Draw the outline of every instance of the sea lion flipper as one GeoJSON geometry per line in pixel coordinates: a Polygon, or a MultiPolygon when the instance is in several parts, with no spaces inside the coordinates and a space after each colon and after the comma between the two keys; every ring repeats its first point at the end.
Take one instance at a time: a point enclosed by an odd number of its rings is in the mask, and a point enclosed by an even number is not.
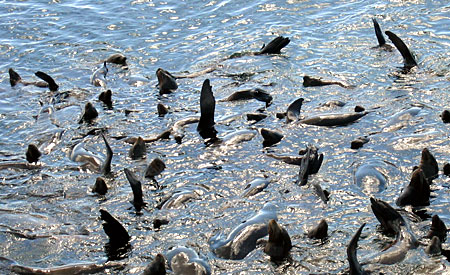
{"type": "Polygon", "coordinates": [[[380,47],[387,43],[386,42],[380,27],[376,19],[374,18],[372,18],[373,24],[374,22],[374,27],[377,39],[380,47]]]}
{"type": "Polygon", "coordinates": [[[132,189],[133,195],[134,196],[133,203],[137,209],[138,208],[145,204],[144,203],[143,200],[142,185],[141,183],[133,173],[129,169],[125,168],[124,167],[124,171],[132,189]]]}
{"type": "Polygon", "coordinates": [[[290,104],[287,109],[287,113],[286,120],[288,123],[292,121],[296,121],[298,118],[302,104],[304,100],[303,98],[299,98],[290,104]]]}
{"type": "Polygon", "coordinates": [[[9,69],[10,83],[11,87],[13,87],[22,80],[19,74],[11,68],[9,68],[9,69]]]}
{"type": "Polygon", "coordinates": [[[109,213],[106,210],[100,209],[101,216],[100,218],[104,221],[103,226],[104,231],[108,235],[110,242],[113,246],[123,246],[127,244],[130,238],[130,237],[127,231],[120,222],[116,219],[109,213]]]}
{"type": "Polygon", "coordinates": [[[103,174],[105,175],[110,173],[111,171],[111,164],[112,160],[113,152],[110,146],[103,133],[101,135],[104,141],[106,147],[107,153],[106,159],[105,160],[101,169],[103,174]]]}
{"type": "Polygon", "coordinates": [[[197,130],[203,138],[215,138],[217,133],[217,132],[214,128],[214,124],[215,124],[214,120],[215,104],[215,99],[212,91],[212,87],[210,84],[210,80],[206,79],[203,84],[201,92],[200,101],[200,106],[201,116],[197,128],[197,130]]]}
{"type": "Polygon", "coordinates": [[[360,264],[357,259],[357,249],[358,241],[360,237],[362,230],[366,224],[364,222],[352,238],[347,248],[347,259],[349,263],[350,269],[350,274],[364,274],[364,272],[360,264]]]}
{"type": "Polygon", "coordinates": [[[404,63],[406,67],[410,67],[417,66],[417,64],[413,56],[410,51],[406,45],[398,36],[393,33],[389,31],[384,32],[394,44],[404,58],[404,63]]]}
{"type": "Polygon", "coordinates": [[[54,80],[54,79],[45,73],[40,71],[39,71],[35,73],[36,76],[48,83],[48,88],[49,86],[50,91],[57,91],[59,87],[54,80]]]}
{"type": "Polygon", "coordinates": [[[271,41],[271,42],[263,47],[257,54],[279,54],[281,50],[282,49],[287,45],[289,44],[290,40],[289,38],[286,38],[282,36],[279,36],[271,41]]]}

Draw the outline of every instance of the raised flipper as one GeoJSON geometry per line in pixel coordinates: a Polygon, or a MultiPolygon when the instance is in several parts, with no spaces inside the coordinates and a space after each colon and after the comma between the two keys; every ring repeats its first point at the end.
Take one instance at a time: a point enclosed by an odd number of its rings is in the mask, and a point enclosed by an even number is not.
{"type": "Polygon", "coordinates": [[[287,45],[289,44],[290,40],[289,38],[286,38],[282,36],[279,36],[273,40],[267,45],[263,45],[262,49],[258,52],[256,53],[257,55],[266,54],[280,54],[281,49],[282,49],[287,45]]]}
{"type": "Polygon", "coordinates": [[[374,18],[372,18],[373,24],[374,22],[374,27],[377,39],[380,47],[386,44],[386,42],[380,27],[376,19],[374,18]]]}
{"type": "Polygon", "coordinates": [[[22,79],[21,79],[20,75],[11,68],[10,67],[8,73],[9,71],[10,81],[11,87],[13,87],[19,83],[20,83],[22,79]]]}
{"type": "Polygon", "coordinates": [[[352,275],[356,275],[365,274],[364,270],[362,268],[357,259],[357,249],[358,241],[360,237],[363,228],[364,228],[365,224],[364,222],[352,238],[347,248],[347,259],[349,263],[350,270],[350,274],[352,275]]]}
{"type": "Polygon", "coordinates": [[[389,31],[386,31],[385,33],[393,43],[399,51],[403,57],[405,67],[410,68],[411,68],[418,65],[417,64],[413,56],[410,51],[406,45],[398,36],[393,33],[389,31]]]}
{"type": "Polygon", "coordinates": [[[124,171],[132,189],[133,195],[133,204],[138,211],[142,208],[145,204],[143,200],[142,185],[140,181],[137,178],[129,169],[125,168],[124,167],[124,171]]]}
{"type": "Polygon", "coordinates": [[[299,98],[293,102],[288,106],[286,119],[287,123],[298,120],[298,119],[300,112],[301,107],[304,100],[303,98],[299,98]]]}
{"type": "Polygon", "coordinates": [[[101,209],[100,208],[101,218],[104,222],[105,221],[102,225],[105,232],[109,238],[110,242],[111,245],[117,247],[124,246],[129,242],[130,238],[130,237],[126,229],[115,218],[105,210],[101,209]]]}
{"type": "Polygon", "coordinates": [[[216,138],[217,131],[215,130],[214,125],[215,124],[214,120],[215,104],[215,100],[214,96],[212,92],[212,88],[210,84],[210,80],[206,79],[203,84],[201,92],[200,100],[200,104],[201,116],[198,124],[197,129],[202,138],[206,139],[207,138],[216,138]]]}
{"type": "Polygon", "coordinates": [[[59,87],[56,83],[53,78],[48,75],[47,74],[40,71],[39,71],[35,73],[36,76],[48,83],[48,88],[49,86],[50,91],[57,91],[59,87]]]}
{"type": "Polygon", "coordinates": [[[112,160],[113,152],[108,142],[103,134],[103,132],[101,135],[104,141],[106,147],[107,153],[106,159],[105,160],[101,169],[101,172],[105,175],[109,174],[111,171],[111,164],[112,160]]]}

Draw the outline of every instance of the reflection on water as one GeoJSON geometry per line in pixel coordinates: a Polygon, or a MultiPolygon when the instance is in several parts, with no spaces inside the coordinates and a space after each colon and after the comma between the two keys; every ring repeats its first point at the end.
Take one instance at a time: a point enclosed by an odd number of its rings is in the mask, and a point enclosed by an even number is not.
{"type": "MultiPolygon", "coordinates": [[[[0,93],[0,157],[2,164],[24,162],[27,145],[34,142],[43,153],[38,169],[2,169],[0,175],[0,255],[27,266],[47,267],[86,262],[103,263],[107,258],[104,248],[108,240],[102,228],[98,209],[106,209],[124,225],[131,237],[131,251],[118,261],[126,266],[121,270],[107,269],[107,273],[139,274],[157,253],[166,254],[171,248],[184,246],[195,251],[211,268],[211,273],[301,273],[342,272],[348,266],[345,249],[353,234],[362,223],[366,222],[358,254],[364,257],[380,250],[379,244],[394,241],[377,231],[377,222],[369,207],[369,197],[374,196],[392,204],[409,181],[412,167],[419,164],[421,150],[427,146],[442,167],[449,157],[447,127],[438,116],[447,106],[450,75],[448,49],[449,5],[443,2],[384,2],[373,4],[357,1],[289,1],[277,3],[258,1],[243,4],[239,1],[177,1],[161,2],[148,0],[117,3],[51,1],[44,3],[37,1],[2,3],[2,23],[0,29],[0,93]],[[294,246],[290,260],[278,266],[272,265],[259,245],[242,260],[228,260],[216,257],[208,244],[220,232],[230,232],[257,212],[268,202],[276,205],[278,221],[290,234],[294,246]],[[79,168],[70,158],[71,149],[82,140],[91,152],[105,152],[104,143],[98,138],[87,134],[105,132],[114,154],[111,174],[105,178],[108,189],[106,196],[97,196],[90,191],[99,173],[79,168]],[[275,117],[299,97],[304,98],[299,119],[327,113],[351,113],[358,104],[369,113],[352,124],[339,127],[324,127],[286,122],[275,117]],[[215,126],[222,143],[206,146],[196,130],[197,123],[174,123],[189,118],[198,119],[201,84],[209,78],[216,101],[215,126]],[[300,167],[273,158],[267,155],[295,156],[310,143],[324,153],[324,161],[318,173],[309,177],[307,187],[295,185],[300,167]],[[377,44],[372,22],[374,16],[384,31],[389,30],[402,37],[420,64],[405,74],[401,54],[372,48],[377,44]],[[26,81],[39,81],[34,72],[41,71],[53,76],[59,86],[58,93],[33,86],[10,86],[8,68],[13,68],[26,81]],[[171,128],[172,137],[147,143],[147,157],[133,161],[128,155],[131,145],[125,142],[125,137],[154,137],[171,128]],[[122,52],[127,58],[127,67],[107,63],[106,87],[91,86],[90,78],[108,56],[122,52]],[[138,214],[129,202],[134,198],[123,168],[130,168],[142,182],[145,206],[138,214]],[[228,59],[232,54],[258,52],[263,45],[280,35],[290,38],[290,43],[277,55],[249,55],[228,59]],[[191,75],[177,80],[178,90],[160,96],[155,73],[160,67],[175,75],[191,75]],[[255,88],[266,90],[272,98],[271,105],[255,100],[221,102],[235,92],[255,88]],[[323,218],[329,223],[329,238],[323,242],[307,239],[305,232],[323,218]],[[160,188],[144,175],[148,163],[155,158],[161,159],[167,168],[155,178],[160,188]],[[275,130],[285,136],[277,145],[263,149],[260,128],[275,130]],[[348,84],[349,88],[339,86],[303,87],[303,75],[348,84]],[[92,124],[77,124],[87,101],[92,103],[100,115],[92,124]],[[264,176],[270,182],[260,193],[243,197],[247,183],[264,176]],[[112,109],[97,100],[106,88],[112,91],[112,109]],[[366,135],[371,139],[358,150],[350,149],[351,140],[366,135]],[[317,184],[331,193],[326,205],[315,192],[317,184]],[[260,113],[267,116],[258,122],[247,120],[248,113],[260,113]],[[168,114],[158,117],[157,103],[168,107],[168,114]],[[169,220],[158,229],[153,227],[154,219],[169,220]],[[180,135],[181,145],[174,140],[173,135],[180,135]],[[166,198],[173,198],[162,207],[166,198]]],[[[449,268],[444,258],[428,258],[420,247],[399,264],[392,266],[374,265],[371,269],[388,274],[415,272],[431,273],[449,268]]],[[[429,215],[438,214],[448,225],[448,179],[441,174],[433,183],[431,204],[424,209],[429,215]]],[[[432,223],[428,220],[412,223],[412,230],[420,239],[432,223]]],[[[0,268],[5,268],[10,261],[2,260],[0,268]]]]}

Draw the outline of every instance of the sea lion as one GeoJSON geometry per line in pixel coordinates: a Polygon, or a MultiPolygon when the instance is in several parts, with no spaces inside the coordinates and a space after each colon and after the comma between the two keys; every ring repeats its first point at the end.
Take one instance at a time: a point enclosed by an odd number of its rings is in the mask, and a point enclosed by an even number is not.
{"type": "Polygon", "coordinates": [[[450,165],[449,163],[445,163],[443,167],[443,171],[444,175],[449,176],[450,176],[450,165]]]}
{"type": "Polygon", "coordinates": [[[145,142],[142,137],[139,136],[135,142],[132,146],[129,151],[129,157],[134,160],[139,159],[145,157],[146,153],[146,146],[145,142]]]}
{"type": "Polygon", "coordinates": [[[159,209],[176,209],[181,208],[185,206],[185,203],[190,202],[188,201],[199,199],[203,193],[203,189],[194,187],[187,187],[187,188],[180,190],[175,191],[173,194],[164,198],[157,204],[156,208],[159,209]]]}
{"type": "Polygon", "coordinates": [[[322,153],[320,155],[318,152],[318,148],[312,145],[308,145],[306,151],[306,152],[301,161],[298,177],[296,181],[296,183],[302,186],[306,185],[309,175],[316,174],[319,170],[323,161],[323,157],[324,157],[322,153]]]}
{"type": "Polygon", "coordinates": [[[112,92],[109,88],[107,91],[101,92],[101,93],[98,98],[99,100],[105,104],[108,108],[108,109],[112,109],[112,92]]]}
{"type": "Polygon", "coordinates": [[[148,265],[147,266],[141,275],[165,275],[166,273],[165,263],[165,259],[163,255],[161,254],[157,254],[156,256],[150,264],[148,265]]]}
{"type": "Polygon", "coordinates": [[[84,149],[84,142],[81,142],[74,146],[71,152],[70,156],[70,160],[77,162],[83,162],[85,166],[91,170],[99,172],[105,175],[109,174],[111,171],[111,164],[113,153],[109,144],[102,132],[101,135],[104,141],[107,153],[105,160],[103,161],[97,156],[89,152],[84,149]]]}
{"type": "Polygon", "coordinates": [[[91,76],[90,81],[91,84],[97,87],[106,87],[106,76],[108,72],[108,69],[106,65],[106,61],[104,61],[103,66],[95,71],[91,76]]]}
{"type": "Polygon", "coordinates": [[[275,159],[283,161],[285,163],[295,165],[301,165],[303,158],[302,156],[285,156],[277,155],[269,153],[266,155],[275,159]]]}
{"type": "Polygon", "coordinates": [[[392,45],[386,44],[386,42],[380,27],[376,19],[374,18],[372,18],[372,19],[374,26],[375,32],[378,42],[379,45],[376,47],[387,51],[392,51],[393,49],[392,45]]]}
{"type": "Polygon", "coordinates": [[[271,203],[266,203],[262,209],[254,216],[243,223],[241,223],[230,232],[225,240],[218,240],[216,236],[210,239],[211,247],[214,253],[219,257],[226,259],[239,260],[244,258],[252,251],[256,248],[257,240],[268,235],[268,228],[267,223],[271,220],[277,220],[276,207],[271,203]]]}
{"type": "Polygon", "coordinates": [[[145,177],[153,179],[156,176],[162,173],[166,167],[165,163],[160,159],[159,158],[155,158],[148,166],[145,171],[145,177]]]}
{"type": "Polygon", "coordinates": [[[246,185],[248,186],[245,187],[245,191],[242,195],[242,197],[250,197],[255,195],[262,191],[268,186],[270,182],[265,178],[259,178],[255,179],[246,185]]]}
{"type": "Polygon", "coordinates": [[[26,153],[26,159],[28,162],[29,163],[37,163],[39,159],[42,154],[41,153],[37,147],[37,146],[33,144],[29,144],[26,153]]]}
{"type": "Polygon", "coordinates": [[[119,64],[117,65],[127,66],[127,65],[126,61],[127,57],[120,53],[117,53],[113,54],[106,59],[105,62],[108,63],[119,64]]]}
{"type": "Polygon", "coordinates": [[[441,118],[444,123],[450,123],[450,111],[448,110],[444,110],[440,115],[441,118]]]}
{"type": "Polygon", "coordinates": [[[340,86],[344,88],[350,88],[351,86],[344,84],[340,82],[334,81],[324,81],[320,79],[316,78],[313,78],[309,76],[305,75],[303,78],[303,86],[306,87],[326,86],[329,85],[336,85],[340,86]]]}
{"type": "Polygon", "coordinates": [[[270,261],[280,261],[287,257],[292,246],[291,240],[289,235],[286,230],[282,227],[273,219],[271,219],[268,224],[268,229],[269,239],[264,248],[264,252],[270,256],[270,261]]]}
{"type": "Polygon", "coordinates": [[[316,183],[314,183],[312,184],[316,194],[317,194],[326,205],[329,200],[330,195],[329,191],[326,190],[321,188],[320,184],[316,183]]]}
{"type": "Polygon", "coordinates": [[[442,249],[441,245],[441,241],[440,241],[439,237],[435,236],[433,236],[429,244],[425,249],[425,252],[428,254],[432,255],[441,254],[442,249]]]}
{"type": "Polygon", "coordinates": [[[201,259],[198,255],[193,249],[182,246],[175,248],[166,253],[167,260],[169,266],[175,274],[186,274],[207,275],[211,275],[211,269],[209,265],[205,260],[201,259]]]}
{"type": "Polygon", "coordinates": [[[398,36],[393,33],[389,31],[384,32],[394,44],[395,46],[401,54],[404,60],[404,68],[409,69],[415,66],[417,66],[417,63],[410,51],[406,45],[398,36]]]}
{"type": "Polygon", "coordinates": [[[321,220],[317,226],[316,226],[309,231],[307,235],[309,239],[310,238],[319,239],[324,240],[327,236],[328,225],[325,219],[321,219],[321,220]]]}
{"type": "Polygon", "coordinates": [[[297,121],[299,117],[302,104],[304,100],[303,98],[299,98],[290,104],[287,109],[286,116],[286,121],[287,123],[295,121],[297,121]]]}
{"type": "Polygon", "coordinates": [[[266,45],[264,44],[260,51],[254,54],[257,54],[255,55],[270,54],[280,54],[281,49],[282,49],[289,44],[290,40],[289,38],[281,36],[278,37],[274,39],[266,45]]]}
{"type": "Polygon", "coordinates": [[[432,220],[431,228],[427,234],[427,238],[431,238],[435,236],[437,236],[440,240],[441,242],[445,242],[447,233],[447,229],[445,223],[440,219],[438,215],[433,215],[432,220]]]}
{"type": "Polygon", "coordinates": [[[109,213],[106,210],[100,209],[101,216],[100,217],[104,222],[102,225],[105,232],[109,239],[110,245],[116,247],[120,247],[125,246],[129,243],[130,237],[127,231],[117,219],[116,219],[109,213]]]}
{"type": "Polygon", "coordinates": [[[259,101],[265,102],[267,108],[271,103],[273,98],[267,92],[263,90],[258,88],[253,88],[255,89],[249,89],[235,92],[226,98],[219,101],[237,101],[244,100],[255,99],[259,101]]]}
{"type": "Polygon", "coordinates": [[[363,145],[369,142],[371,140],[367,137],[365,136],[363,137],[359,137],[352,141],[351,144],[351,149],[355,149],[355,150],[360,148],[364,146],[363,145]]]}
{"type": "Polygon", "coordinates": [[[96,181],[92,189],[92,192],[96,193],[100,195],[105,195],[107,193],[107,189],[108,189],[106,184],[104,178],[100,177],[98,177],[97,176],[96,181]]]}
{"type": "Polygon", "coordinates": [[[146,205],[146,204],[143,200],[142,185],[141,183],[133,173],[129,169],[125,168],[124,169],[124,170],[126,177],[130,184],[133,194],[133,199],[132,203],[138,212],[139,211],[140,211],[142,207],[146,205]]]}
{"type": "Polygon", "coordinates": [[[157,106],[158,115],[159,117],[163,117],[169,112],[167,107],[162,104],[163,103],[158,103],[157,106]]]}
{"type": "Polygon", "coordinates": [[[281,134],[275,131],[263,128],[261,128],[260,133],[264,140],[263,143],[263,147],[269,147],[281,141],[281,140],[284,136],[281,134]]]}
{"type": "Polygon", "coordinates": [[[416,206],[427,206],[431,203],[429,202],[430,194],[430,186],[421,168],[418,168],[412,173],[411,180],[409,184],[402,192],[396,202],[397,206],[403,206],[407,205],[416,206]]]}
{"type": "Polygon", "coordinates": [[[154,229],[158,229],[163,225],[169,224],[169,220],[165,219],[155,218],[153,221],[153,227],[154,229]]]}
{"type": "Polygon", "coordinates": [[[78,123],[80,124],[84,122],[88,123],[92,123],[93,120],[98,117],[98,113],[95,107],[89,102],[88,101],[85,105],[84,110],[78,123]]]}
{"type": "Polygon", "coordinates": [[[259,113],[250,113],[246,114],[246,116],[248,121],[252,121],[252,120],[257,122],[262,120],[266,118],[267,116],[267,114],[259,113]]]}
{"type": "Polygon", "coordinates": [[[429,148],[424,148],[421,154],[421,158],[419,166],[422,170],[425,176],[429,183],[430,184],[431,184],[433,179],[437,178],[439,170],[437,161],[428,149],[429,148]]]}
{"type": "Polygon", "coordinates": [[[46,82],[41,81],[35,82],[30,82],[22,80],[22,79],[18,73],[11,68],[10,67],[8,71],[10,79],[10,83],[11,87],[13,87],[20,83],[21,84],[25,86],[33,85],[40,88],[48,88],[48,83],[46,82]]]}
{"type": "Polygon", "coordinates": [[[212,92],[212,88],[210,84],[210,80],[206,79],[203,83],[201,92],[200,101],[200,106],[201,116],[197,128],[197,130],[203,139],[216,139],[217,132],[213,125],[215,124],[214,120],[215,104],[216,104],[214,96],[212,92]]]}
{"type": "Polygon", "coordinates": [[[178,88],[178,86],[176,82],[176,78],[171,74],[167,71],[160,68],[158,68],[156,72],[156,74],[158,81],[158,85],[160,94],[166,94],[170,93],[174,91],[178,88]]]}
{"type": "Polygon", "coordinates": [[[358,241],[360,237],[361,233],[363,229],[366,224],[364,222],[353,236],[348,246],[347,247],[347,259],[349,263],[350,270],[350,274],[353,275],[359,275],[366,274],[366,273],[362,268],[360,264],[357,259],[357,251],[358,241]]]}
{"type": "Polygon", "coordinates": [[[23,274],[21,275],[30,274],[36,274],[34,275],[43,274],[51,275],[72,274],[91,274],[104,272],[108,269],[114,269],[117,273],[117,269],[121,269],[125,266],[121,263],[108,262],[101,264],[90,262],[78,263],[59,266],[49,267],[45,268],[33,267],[21,265],[11,260],[12,264],[10,266],[10,271],[16,274],[23,274]]]}
{"type": "Polygon", "coordinates": [[[319,115],[308,118],[306,118],[302,120],[300,120],[300,123],[304,124],[320,126],[343,126],[354,122],[369,113],[367,112],[358,112],[360,113],[334,114],[327,114],[319,115]]]}
{"type": "Polygon", "coordinates": [[[379,199],[376,199],[372,197],[370,199],[372,211],[377,219],[379,221],[384,232],[388,233],[392,233],[399,234],[399,225],[403,225],[406,223],[402,216],[391,206],[387,203],[379,199]]]}

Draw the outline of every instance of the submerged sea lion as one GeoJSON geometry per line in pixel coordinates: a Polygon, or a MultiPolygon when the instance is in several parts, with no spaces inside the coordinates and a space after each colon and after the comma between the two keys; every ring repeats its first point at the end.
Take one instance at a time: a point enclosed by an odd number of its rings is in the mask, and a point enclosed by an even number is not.
{"type": "Polygon", "coordinates": [[[290,40],[289,38],[281,36],[278,37],[274,39],[266,45],[264,44],[260,51],[254,54],[257,54],[255,55],[270,54],[280,54],[281,49],[282,49],[289,44],[290,40]]]}
{"type": "Polygon", "coordinates": [[[70,155],[70,160],[77,162],[83,162],[86,167],[90,169],[104,174],[105,176],[111,172],[111,164],[113,153],[109,144],[102,132],[101,135],[104,141],[107,153],[105,160],[103,161],[97,156],[89,152],[84,149],[84,144],[85,143],[81,142],[74,146],[70,155]]]}
{"type": "Polygon", "coordinates": [[[22,79],[18,73],[11,68],[9,68],[8,73],[9,71],[10,83],[11,87],[13,87],[20,83],[21,84],[25,86],[32,85],[33,85],[40,88],[45,88],[49,87],[47,82],[37,81],[39,82],[31,82],[22,80],[22,79]]]}
{"type": "Polygon", "coordinates": [[[422,150],[420,164],[419,166],[422,170],[425,176],[429,183],[430,184],[431,184],[433,179],[437,178],[439,170],[437,161],[428,149],[429,148],[425,148],[422,150]]]}
{"type": "Polygon", "coordinates": [[[262,136],[264,140],[263,143],[263,147],[269,147],[281,141],[281,140],[284,136],[278,132],[263,128],[260,130],[261,136],[262,136]]]}
{"type": "Polygon", "coordinates": [[[113,54],[106,59],[105,62],[110,63],[116,64],[124,66],[128,66],[127,65],[126,61],[127,57],[120,53],[115,53],[117,54],[113,54]]]}
{"type": "Polygon", "coordinates": [[[327,114],[319,115],[308,118],[306,118],[302,120],[300,120],[300,123],[311,125],[322,126],[343,126],[352,123],[369,113],[367,112],[359,112],[359,113],[337,114],[327,114]]]}
{"type": "Polygon", "coordinates": [[[39,159],[42,154],[41,153],[37,147],[37,146],[33,144],[29,144],[26,153],[26,160],[30,163],[37,163],[39,159]]]}
{"type": "Polygon", "coordinates": [[[101,93],[98,98],[101,102],[102,102],[110,109],[112,109],[112,92],[109,88],[107,91],[101,92],[101,93]]]}
{"type": "Polygon", "coordinates": [[[146,146],[145,142],[142,137],[139,136],[135,142],[132,146],[129,151],[129,157],[134,160],[139,159],[145,157],[146,153],[146,146]]]}
{"type": "Polygon", "coordinates": [[[307,235],[309,237],[307,238],[321,239],[325,239],[327,236],[328,225],[325,219],[322,219],[316,226],[309,231],[307,235]]]}
{"type": "Polygon", "coordinates": [[[411,67],[417,66],[417,63],[415,59],[406,45],[398,36],[393,33],[389,31],[384,32],[394,44],[395,46],[401,54],[404,60],[404,67],[408,69],[413,68],[411,67]]]}
{"type": "Polygon", "coordinates": [[[178,88],[178,86],[176,82],[176,78],[171,74],[167,71],[160,68],[158,68],[156,72],[156,74],[158,81],[158,85],[160,93],[161,94],[166,94],[170,93],[174,91],[178,88]]]}
{"type": "Polygon", "coordinates": [[[447,229],[445,223],[440,219],[438,215],[433,215],[432,220],[431,228],[427,234],[427,238],[431,238],[435,236],[439,238],[441,242],[445,242],[447,233],[447,229]]]}
{"type": "Polygon", "coordinates": [[[167,260],[169,266],[175,274],[186,274],[207,275],[211,275],[211,269],[209,265],[205,260],[201,259],[198,255],[193,249],[184,247],[181,246],[173,249],[166,253],[167,260]]]}
{"type": "Polygon", "coordinates": [[[380,27],[376,19],[374,18],[372,18],[372,19],[374,26],[376,36],[379,44],[377,47],[383,49],[387,51],[392,51],[393,47],[391,45],[387,44],[386,43],[386,42],[380,27]]]}
{"type": "Polygon", "coordinates": [[[271,219],[268,224],[269,239],[264,248],[264,252],[270,256],[271,261],[280,261],[287,257],[292,246],[291,240],[289,235],[286,230],[282,227],[273,219],[271,219]]]}
{"type": "Polygon", "coordinates": [[[269,184],[270,182],[265,178],[259,178],[257,179],[256,179],[247,184],[246,188],[245,186],[245,191],[242,195],[242,197],[250,197],[255,195],[259,193],[265,189],[269,184]]]}
{"type": "Polygon", "coordinates": [[[165,259],[163,255],[161,254],[157,254],[153,261],[147,266],[141,275],[165,275],[166,273],[165,263],[165,259]]]}
{"type": "Polygon", "coordinates": [[[98,113],[95,107],[89,102],[88,101],[85,105],[84,110],[78,123],[80,123],[80,124],[84,122],[88,123],[92,123],[93,120],[98,117],[98,113]]]}
{"type": "Polygon", "coordinates": [[[106,87],[106,76],[108,72],[108,69],[106,65],[106,60],[103,64],[103,66],[95,71],[91,76],[90,81],[91,84],[98,87],[106,87]]]}
{"type": "Polygon", "coordinates": [[[202,87],[200,99],[200,106],[201,116],[197,128],[197,130],[202,138],[205,139],[209,138],[212,139],[216,139],[217,132],[213,125],[215,124],[214,120],[215,104],[216,104],[214,96],[212,92],[212,87],[211,87],[209,79],[206,79],[203,84],[202,87]]]}
{"type": "Polygon", "coordinates": [[[303,86],[306,87],[324,86],[329,85],[336,85],[340,86],[344,88],[350,88],[350,86],[342,83],[341,82],[331,81],[324,81],[320,79],[310,77],[306,75],[303,78],[303,86]]]}
{"type": "Polygon", "coordinates": [[[411,180],[409,184],[402,192],[396,202],[397,206],[403,206],[407,205],[416,206],[427,206],[431,203],[429,202],[430,194],[430,186],[421,168],[417,168],[413,173],[411,177],[411,180]]]}
{"type": "Polygon", "coordinates": [[[272,96],[265,91],[261,89],[257,88],[253,89],[249,89],[236,92],[232,94],[226,98],[220,101],[235,101],[244,100],[255,99],[266,103],[266,106],[269,106],[272,101],[272,96]]]}

